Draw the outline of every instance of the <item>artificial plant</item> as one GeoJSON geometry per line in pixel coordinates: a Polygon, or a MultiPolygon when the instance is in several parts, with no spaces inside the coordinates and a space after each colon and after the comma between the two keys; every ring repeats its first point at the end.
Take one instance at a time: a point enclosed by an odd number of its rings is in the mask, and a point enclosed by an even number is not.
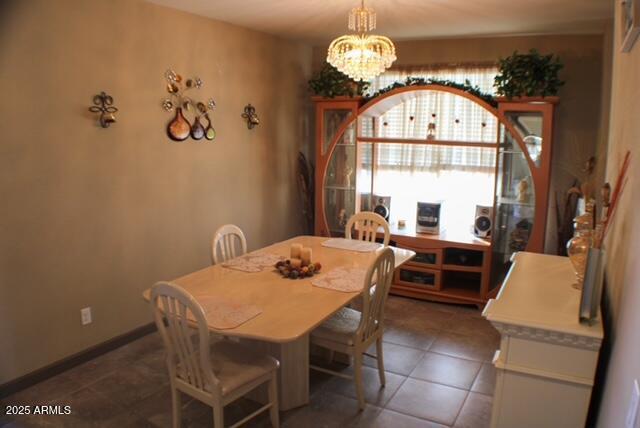
{"type": "Polygon", "coordinates": [[[553,54],[541,55],[536,49],[531,49],[528,54],[519,54],[516,50],[510,57],[498,59],[499,73],[495,78],[494,85],[497,90],[497,94],[509,98],[524,96],[533,97],[538,96],[542,97],[556,95],[559,89],[565,82],[561,81],[558,75],[563,66],[559,58],[553,54]]]}
{"type": "Polygon", "coordinates": [[[325,62],[324,66],[316,76],[308,82],[310,88],[314,94],[324,97],[331,98],[339,96],[347,96],[352,97],[357,96],[361,96],[367,88],[370,83],[359,81],[357,82],[341,72],[331,65],[325,62]]]}

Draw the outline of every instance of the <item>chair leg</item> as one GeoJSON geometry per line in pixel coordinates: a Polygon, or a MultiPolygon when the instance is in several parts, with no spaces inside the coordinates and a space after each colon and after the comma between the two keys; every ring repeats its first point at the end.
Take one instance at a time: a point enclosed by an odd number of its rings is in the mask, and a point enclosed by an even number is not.
{"type": "Polygon", "coordinates": [[[181,424],[181,394],[179,390],[171,385],[172,409],[172,428],[180,428],[181,424]]]}
{"type": "Polygon", "coordinates": [[[363,357],[362,353],[358,352],[354,357],[354,377],[356,392],[360,411],[365,409],[365,404],[363,384],[362,373],[362,365],[363,357]]]}
{"type": "Polygon", "coordinates": [[[380,382],[380,383],[383,388],[386,384],[384,364],[383,353],[383,344],[382,337],[378,337],[376,341],[376,356],[380,382]]]}
{"type": "Polygon", "coordinates": [[[222,404],[223,403],[217,402],[212,406],[213,410],[213,424],[214,428],[224,428],[224,408],[222,404]]]}
{"type": "Polygon", "coordinates": [[[272,405],[269,410],[271,423],[273,428],[279,428],[279,404],[278,399],[277,380],[277,376],[275,371],[274,371],[268,385],[268,395],[269,401],[272,405]]]}

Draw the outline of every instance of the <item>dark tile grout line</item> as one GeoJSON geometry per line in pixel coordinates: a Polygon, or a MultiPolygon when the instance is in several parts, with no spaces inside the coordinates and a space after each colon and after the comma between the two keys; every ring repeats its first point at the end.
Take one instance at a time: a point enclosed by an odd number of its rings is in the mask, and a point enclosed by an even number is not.
{"type": "Polygon", "coordinates": [[[471,391],[469,391],[465,397],[465,398],[457,413],[452,425],[450,426],[454,427],[460,416],[465,405],[471,394],[471,391]]]}

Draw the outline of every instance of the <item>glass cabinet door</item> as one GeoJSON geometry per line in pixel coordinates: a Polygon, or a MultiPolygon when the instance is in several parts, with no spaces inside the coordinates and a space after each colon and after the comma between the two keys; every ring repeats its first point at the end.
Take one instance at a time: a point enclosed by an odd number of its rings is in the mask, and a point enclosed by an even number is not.
{"type": "Polygon", "coordinates": [[[496,211],[494,219],[494,227],[491,286],[494,287],[500,284],[504,278],[511,264],[510,260],[513,253],[526,250],[535,219],[535,190],[533,184],[533,178],[525,155],[520,146],[512,135],[506,130],[504,126],[500,124],[500,141],[498,151],[498,174],[496,180],[496,211]]]}
{"type": "MultiPolygon", "coordinates": [[[[330,236],[343,236],[346,223],[355,212],[356,208],[357,157],[355,135],[355,122],[352,122],[339,137],[328,163],[324,185],[324,199],[325,214],[330,236]]],[[[343,123],[337,123],[336,128],[340,127],[343,123]]],[[[335,138],[335,132],[332,137],[335,138]]]]}
{"type": "MultiPolygon", "coordinates": [[[[322,155],[326,154],[338,131],[347,119],[352,116],[352,109],[327,109],[323,111],[323,122],[322,145],[322,155]]],[[[348,143],[350,138],[351,144],[355,144],[355,132],[351,131],[348,136],[346,131],[343,137],[344,143],[348,143]]]]}
{"type": "Polygon", "coordinates": [[[513,126],[523,140],[529,155],[535,165],[539,168],[541,164],[543,144],[543,124],[544,117],[542,112],[534,111],[510,111],[505,113],[505,116],[513,126]]]}

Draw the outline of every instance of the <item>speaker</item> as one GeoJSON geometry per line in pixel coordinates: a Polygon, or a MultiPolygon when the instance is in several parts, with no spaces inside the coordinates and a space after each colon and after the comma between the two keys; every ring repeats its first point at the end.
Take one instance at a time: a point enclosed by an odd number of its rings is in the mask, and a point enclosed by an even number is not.
{"type": "Polygon", "coordinates": [[[473,232],[475,236],[482,238],[487,238],[491,236],[492,229],[493,225],[493,207],[477,205],[476,210],[473,232]]]}
{"type": "Polygon", "coordinates": [[[390,214],[391,196],[383,196],[373,195],[373,207],[372,211],[377,214],[384,218],[389,223],[390,214]]]}
{"type": "Polygon", "coordinates": [[[440,234],[440,226],[441,220],[440,216],[442,204],[438,202],[434,203],[422,202],[417,203],[416,231],[425,233],[436,234],[440,234]]]}

